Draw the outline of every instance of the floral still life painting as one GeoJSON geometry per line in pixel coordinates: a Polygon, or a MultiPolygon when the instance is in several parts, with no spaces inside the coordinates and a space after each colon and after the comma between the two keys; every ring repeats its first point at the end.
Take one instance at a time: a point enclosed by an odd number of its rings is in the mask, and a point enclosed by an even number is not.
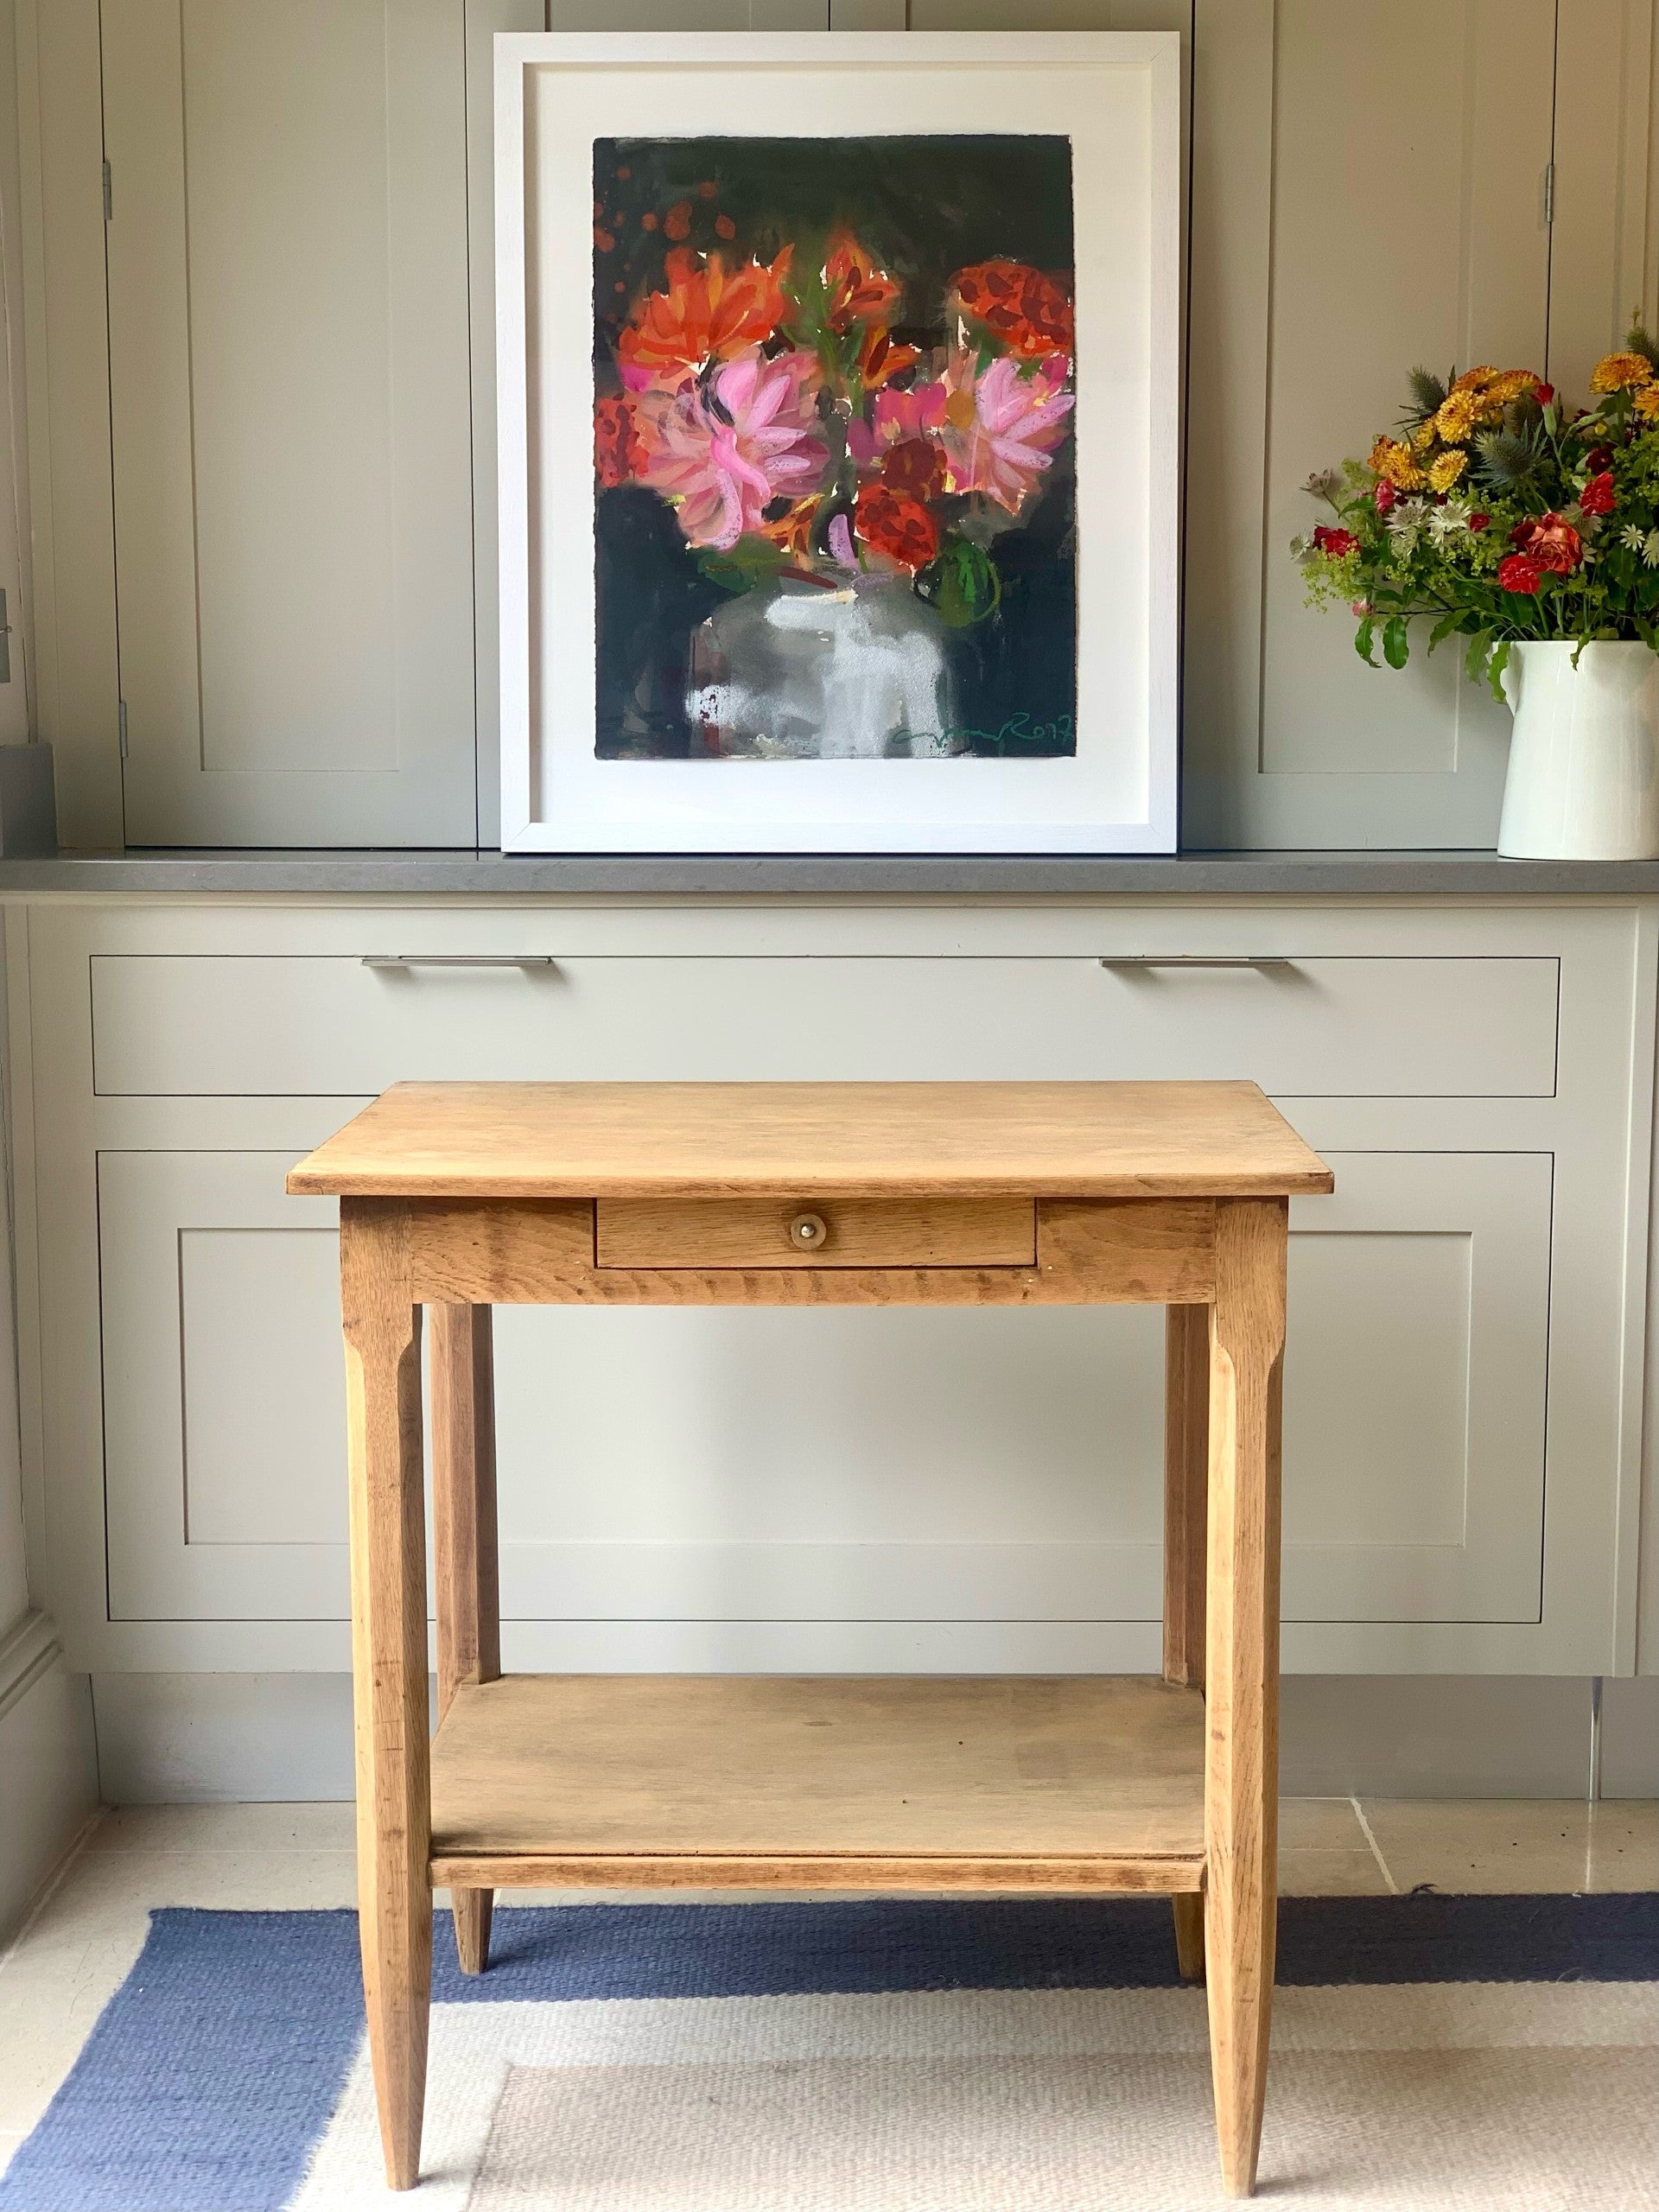
{"type": "Polygon", "coordinates": [[[1077,753],[1077,396],[1071,143],[1064,135],[597,138],[593,144],[593,393],[596,757],[613,761],[759,761],[1065,758],[1077,753]]]}

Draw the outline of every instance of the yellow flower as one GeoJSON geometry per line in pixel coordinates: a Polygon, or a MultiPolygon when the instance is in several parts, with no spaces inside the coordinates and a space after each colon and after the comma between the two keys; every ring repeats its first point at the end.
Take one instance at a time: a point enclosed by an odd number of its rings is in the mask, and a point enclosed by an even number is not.
{"type": "Polygon", "coordinates": [[[1426,452],[1434,442],[1437,434],[1434,422],[1432,418],[1417,425],[1410,435],[1410,443],[1413,449],[1419,453],[1426,452]]]}
{"type": "Polygon", "coordinates": [[[1634,402],[1635,410],[1637,414],[1651,421],[1659,422],[1659,381],[1652,381],[1637,391],[1634,402]]]}
{"type": "Polygon", "coordinates": [[[1369,460],[1369,465],[1373,474],[1403,491],[1421,490],[1427,480],[1423,471],[1417,464],[1408,444],[1378,436],[1369,460]]]}
{"type": "Polygon", "coordinates": [[[1452,388],[1453,393],[1480,390],[1500,373],[1489,365],[1470,369],[1456,378],[1452,388]]]}
{"type": "Polygon", "coordinates": [[[1481,394],[1483,411],[1489,410],[1495,415],[1514,400],[1525,397],[1536,391],[1541,379],[1533,372],[1526,370],[1513,370],[1494,376],[1481,394]]]}
{"type": "Polygon", "coordinates": [[[1450,448],[1439,454],[1429,467],[1427,474],[1429,486],[1437,493],[1447,492],[1462,476],[1467,466],[1468,456],[1465,451],[1456,448],[1450,448]]]}
{"type": "Polygon", "coordinates": [[[1610,353],[1598,363],[1591,380],[1592,392],[1610,393],[1624,390],[1637,391],[1653,383],[1655,372],[1652,365],[1642,354],[1632,352],[1610,353]]]}
{"type": "Polygon", "coordinates": [[[1454,390],[1433,417],[1433,424],[1440,437],[1449,444],[1459,445],[1467,439],[1484,412],[1482,402],[1471,390],[1454,390]]]}

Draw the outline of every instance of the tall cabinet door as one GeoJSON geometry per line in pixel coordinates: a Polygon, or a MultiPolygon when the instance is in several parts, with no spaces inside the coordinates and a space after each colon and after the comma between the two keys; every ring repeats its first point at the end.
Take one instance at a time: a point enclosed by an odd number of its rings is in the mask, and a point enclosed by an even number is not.
{"type": "Polygon", "coordinates": [[[471,844],[475,841],[472,466],[469,423],[466,0],[104,0],[102,16],[118,612],[126,749],[123,797],[128,842],[274,845],[471,844]]]}
{"type": "Polygon", "coordinates": [[[1354,654],[1351,620],[1308,609],[1288,543],[1320,516],[1301,487],[1310,473],[1363,453],[1403,409],[1410,367],[1548,366],[1551,286],[1548,177],[1555,93],[1556,0],[1196,0],[1185,591],[1184,842],[1192,845],[1490,847],[1495,840],[1510,716],[1462,675],[1453,649],[1399,673],[1370,670],[1354,654]]]}

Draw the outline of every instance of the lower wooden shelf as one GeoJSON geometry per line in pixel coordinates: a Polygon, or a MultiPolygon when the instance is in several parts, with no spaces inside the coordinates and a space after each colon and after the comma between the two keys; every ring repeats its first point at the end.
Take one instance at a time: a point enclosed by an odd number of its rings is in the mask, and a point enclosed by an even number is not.
{"type": "Polygon", "coordinates": [[[518,1885],[1195,1891],[1204,1882],[1203,1694],[1148,1677],[514,1675],[459,1689],[433,1740],[431,1874],[435,1885],[496,1887],[518,1885]]]}

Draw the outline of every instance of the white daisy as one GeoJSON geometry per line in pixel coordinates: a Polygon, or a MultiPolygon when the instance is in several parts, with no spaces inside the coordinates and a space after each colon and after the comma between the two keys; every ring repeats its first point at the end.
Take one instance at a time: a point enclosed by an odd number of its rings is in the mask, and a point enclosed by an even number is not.
{"type": "Polygon", "coordinates": [[[1620,533],[1622,543],[1628,549],[1639,553],[1643,552],[1646,540],[1646,535],[1638,524],[1631,524],[1626,525],[1620,533]]]}

